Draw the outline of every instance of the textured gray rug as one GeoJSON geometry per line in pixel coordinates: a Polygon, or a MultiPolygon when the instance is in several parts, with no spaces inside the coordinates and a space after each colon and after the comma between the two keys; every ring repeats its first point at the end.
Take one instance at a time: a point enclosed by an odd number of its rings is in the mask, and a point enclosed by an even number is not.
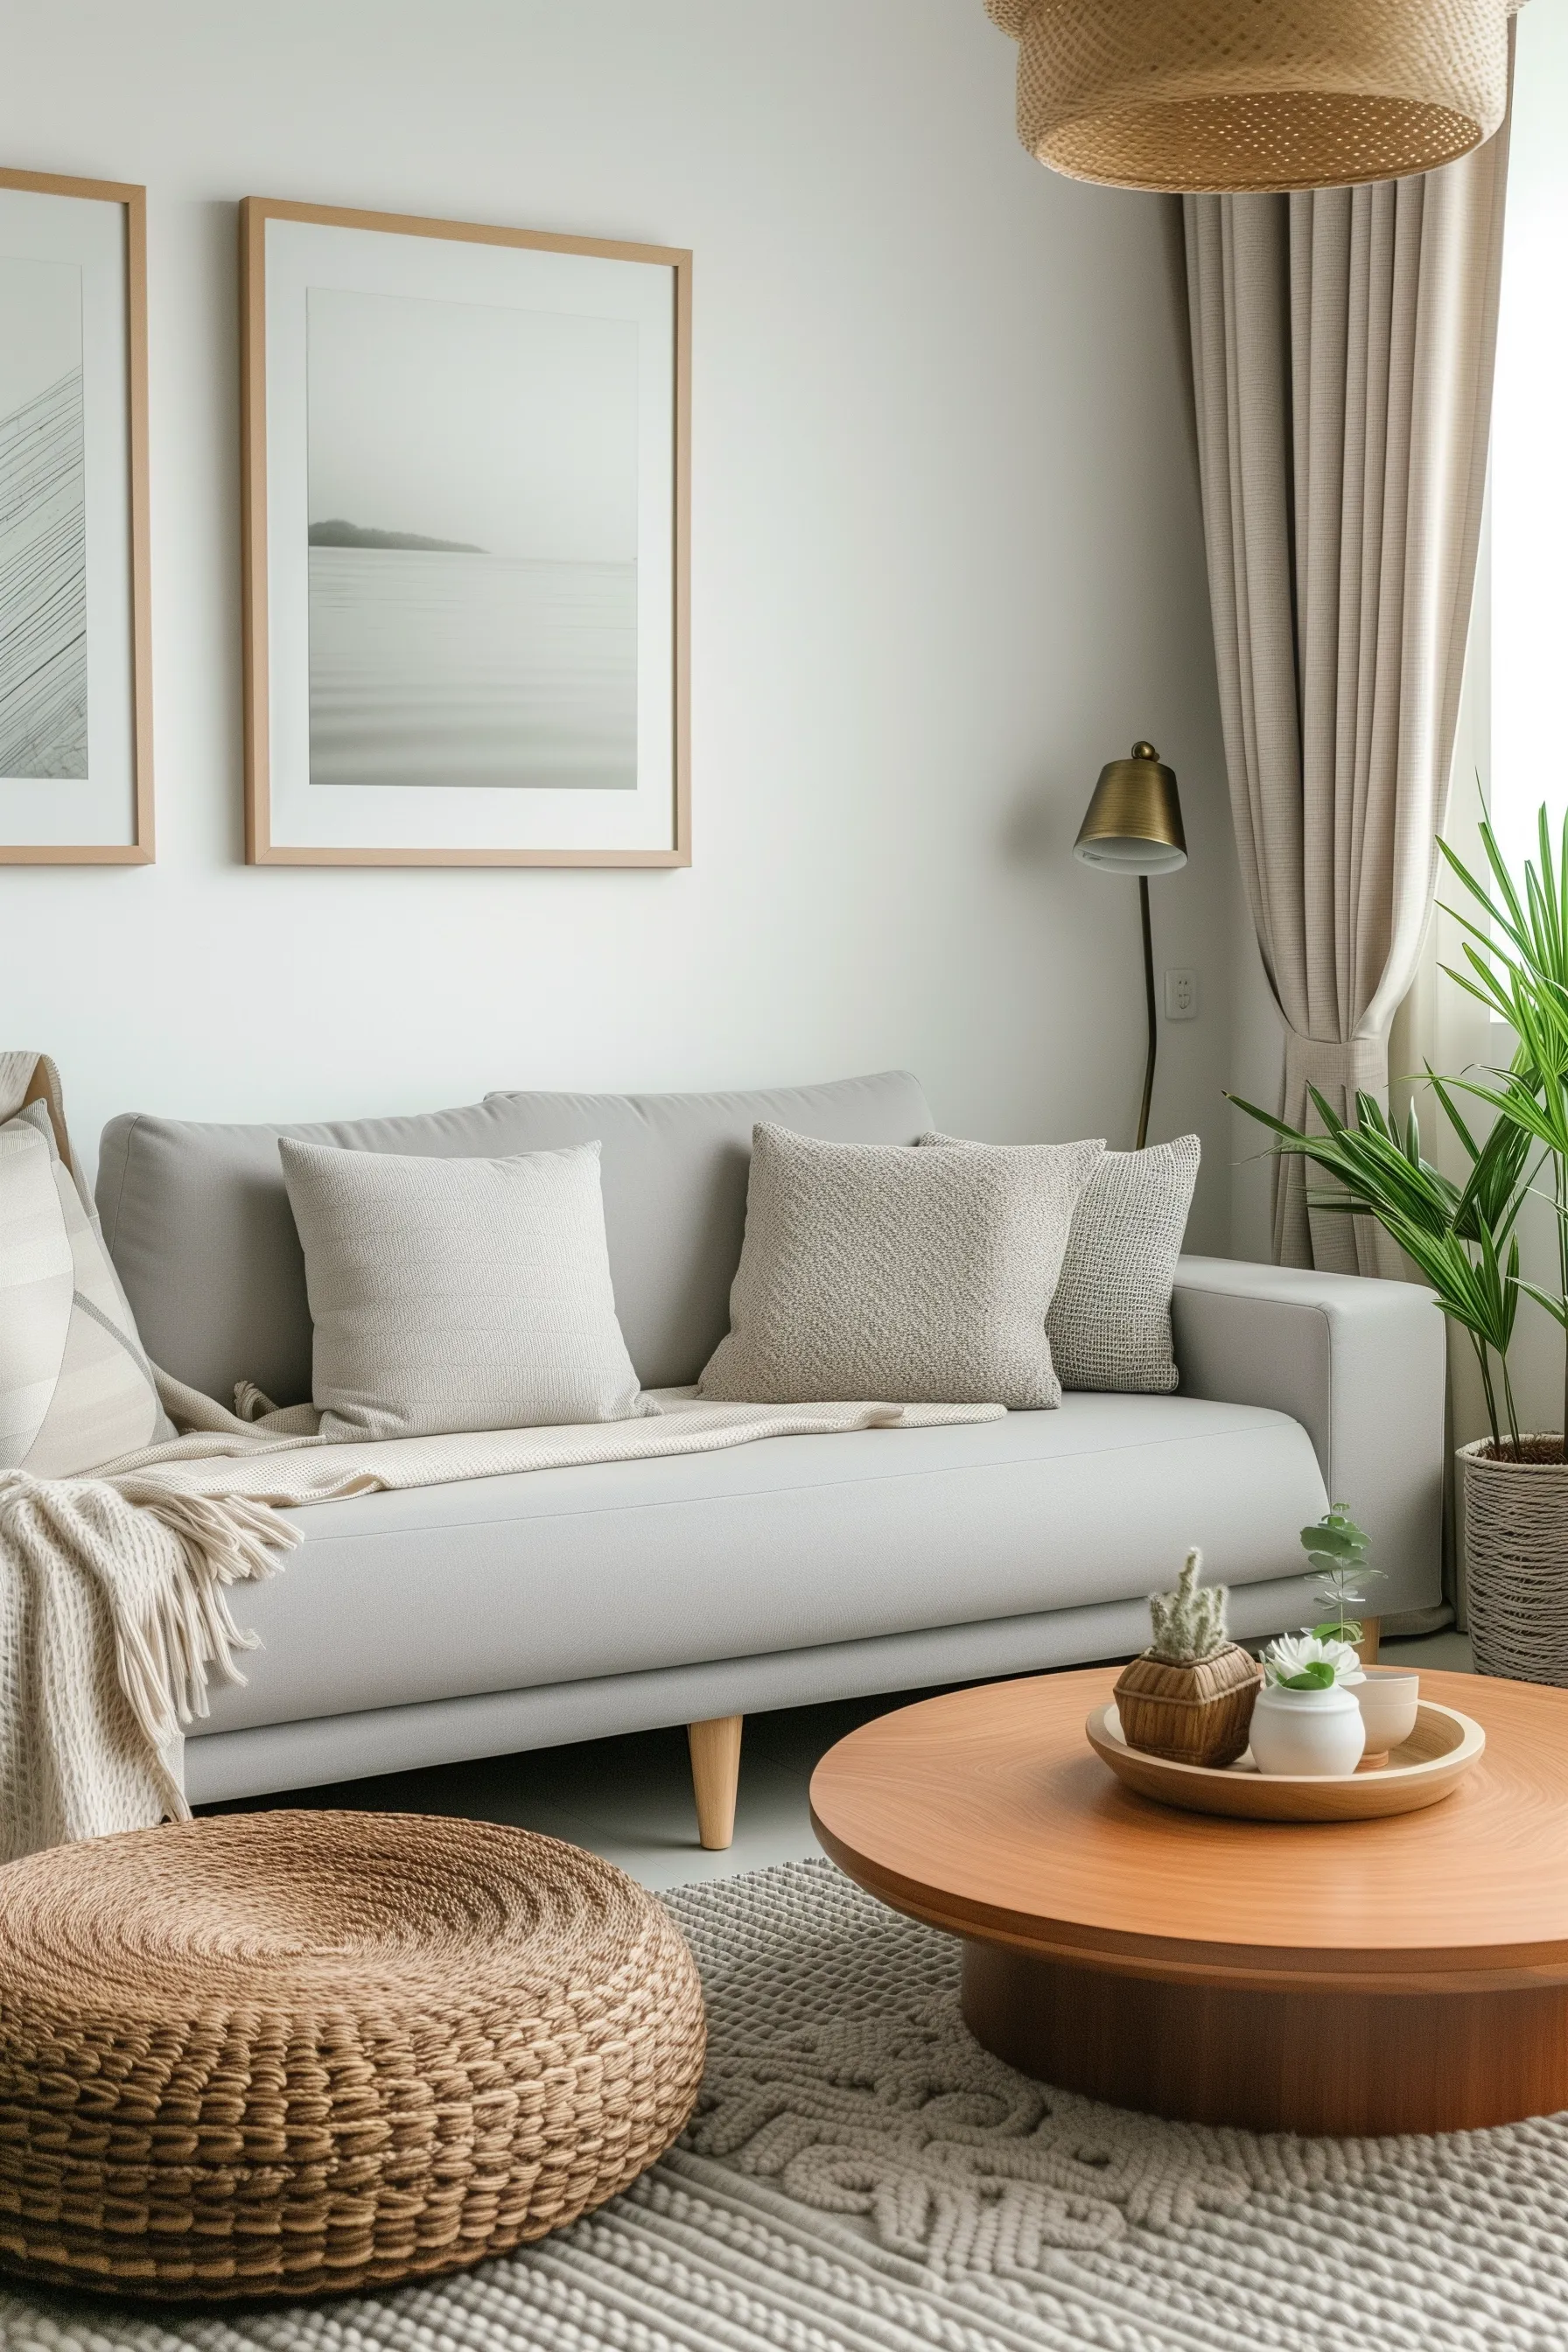
{"type": "Polygon", "coordinates": [[[438,2284],[335,2303],[152,2317],[58,2296],[0,2294],[0,2352],[509,2352],[517,2346],[554,2352],[1561,2352],[1568,2343],[1568,2117],[1441,2139],[1297,2141],[1158,2123],[1041,2090],[980,2053],[957,2019],[955,1946],[869,1902],[824,1862],[798,1864],[681,1892],[669,1899],[696,1948],[710,2000],[713,2060],[689,2140],[614,2204],[532,2250],[438,2284]]]}

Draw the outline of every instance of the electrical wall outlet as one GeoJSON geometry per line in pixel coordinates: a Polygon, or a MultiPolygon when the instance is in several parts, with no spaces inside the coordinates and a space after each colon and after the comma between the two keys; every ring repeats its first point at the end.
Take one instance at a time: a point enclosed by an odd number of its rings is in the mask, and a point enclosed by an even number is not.
{"type": "Polygon", "coordinates": [[[1190,969],[1166,970],[1164,976],[1164,1011],[1166,1019],[1173,1022],[1189,1021],[1196,1018],[1198,1012],[1198,980],[1196,971],[1190,969]]]}

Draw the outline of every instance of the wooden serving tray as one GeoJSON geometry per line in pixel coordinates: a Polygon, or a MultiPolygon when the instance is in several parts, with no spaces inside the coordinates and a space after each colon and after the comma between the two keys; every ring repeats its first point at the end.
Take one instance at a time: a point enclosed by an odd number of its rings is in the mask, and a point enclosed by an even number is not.
{"type": "Polygon", "coordinates": [[[1092,1710],[1085,1726],[1089,1743],[1123,1784],[1150,1798],[1184,1810],[1276,1822],[1340,1822],[1392,1816],[1434,1805],[1448,1795],[1485,1749],[1486,1735],[1480,1725],[1459,1711],[1422,1700],[1412,1737],[1391,1750],[1384,1769],[1342,1776],[1263,1775],[1257,1770],[1249,1748],[1236,1763],[1221,1769],[1172,1761],[1129,1747],[1114,1703],[1092,1710]]]}

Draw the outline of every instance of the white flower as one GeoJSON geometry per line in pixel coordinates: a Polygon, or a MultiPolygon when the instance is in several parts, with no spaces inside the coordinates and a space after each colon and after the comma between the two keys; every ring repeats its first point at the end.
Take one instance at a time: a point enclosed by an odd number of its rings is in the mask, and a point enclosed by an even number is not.
{"type": "Polygon", "coordinates": [[[1268,1682],[1274,1687],[1302,1673],[1307,1666],[1321,1662],[1332,1666],[1336,1685],[1363,1680],[1362,1663],[1356,1650],[1347,1643],[1332,1638],[1323,1639],[1305,1628],[1299,1635],[1282,1635],[1269,1644],[1263,1660],[1268,1682]]]}

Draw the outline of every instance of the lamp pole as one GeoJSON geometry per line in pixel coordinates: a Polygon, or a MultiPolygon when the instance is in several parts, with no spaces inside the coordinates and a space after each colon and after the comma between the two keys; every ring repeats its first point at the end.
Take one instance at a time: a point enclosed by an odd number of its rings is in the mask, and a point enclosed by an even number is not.
{"type": "Polygon", "coordinates": [[[1142,1151],[1146,1142],[1155,1071],[1157,1046],[1157,1012],[1152,950],[1149,879],[1146,873],[1139,873],[1139,885],[1147,1013],[1147,1051],[1144,1079],[1135,1147],[1142,1151]]]}
{"type": "Polygon", "coordinates": [[[1175,775],[1148,741],[1139,740],[1128,758],[1109,762],[1102,770],[1073,848],[1077,859],[1103,870],[1138,875],[1147,1023],[1146,1062],[1135,1149],[1142,1150],[1146,1144],[1156,1063],[1158,1032],[1149,877],[1179,870],[1188,860],[1175,775]]]}

